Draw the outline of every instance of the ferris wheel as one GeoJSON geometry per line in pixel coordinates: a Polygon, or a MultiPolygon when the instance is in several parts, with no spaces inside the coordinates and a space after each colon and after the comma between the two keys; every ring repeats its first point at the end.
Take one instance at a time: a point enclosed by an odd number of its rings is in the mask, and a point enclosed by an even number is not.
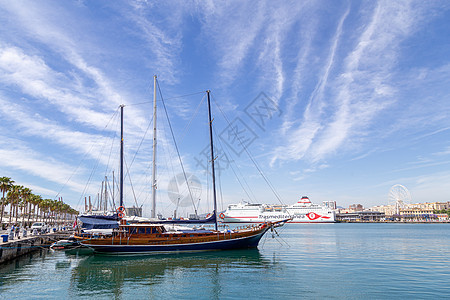
{"type": "Polygon", "coordinates": [[[398,184],[397,184],[393,186],[392,186],[389,192],[388,199],[389,201],[389,205],[395,205],[395,210],[396,214],[400,214],[399,213],[400,208],[405,208],[407,204],[411,204],[411,196],[407,188],[402,185],[398,184]]]}

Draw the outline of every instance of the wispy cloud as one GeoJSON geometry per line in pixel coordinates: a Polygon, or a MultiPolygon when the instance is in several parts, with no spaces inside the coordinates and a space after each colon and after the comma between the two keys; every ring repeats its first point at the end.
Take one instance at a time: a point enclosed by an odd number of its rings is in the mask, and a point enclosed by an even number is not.
{"type": "Polygon", "coordinates": [[[336,63],[336,51],[341,52],[346,49],[341,40],[346,29],[345,22],[349,10],[342,15],[330,48],[330,52],[321,76],[311,96],[305,111],[302,124],[296,128],[292,128],[287,134],[288,142],[286,146],[278,148],[273,160],[299,159],[306,158],[312,162],[319,161],[336,153],[337,149],[345,149],[353,145],[352,140],[348,144],[349,139],[359,136],[364,137],[369,126],[374,118],[394,101],[395,88],[390,84],[391,73],[395,65],[399,50],[398,45],[412,30],[412,25],[415,20],[415,12],[411,11],[408,3],[378,3],[373,9],[368,23],[364,25],[363,30],[357,40],[353,42],[356,47],[345,56],[342,72],[338,72],[340,65],[336,63]]]}
{"type": "MultiPolygon", "coordinates": [[[[63,73],[54,71],[45,61],[46,55],[39,56],[37,49],[29,45],[29,50],[3,45],[4,58],[9,67],[8,71],[12,81],[32,96],[45,99],[57,107],[64,113],[78,122],[100,127],[104,124],[108,115],[119,105],[129,102],[125,97],[126,93],[119,92],[114,88],[110,79],[97,67],[89,64],[83,55],[87,55],[88,60],[95,60],[92,56],[92,47],[79,36],[72,36],[70,32],[73,28],[61,26],[62,18],[70,13],[59,6],[59,14],[50,13],[56,8],[43,5],[36,5],[31,2],[28,6],[16,5],[9,5],[5,7],[15,18],[16,25],[24,31],[33,36],[36,42],[43,43],[47,49],[55,55],[64,59],[61,63],[66,64],[67,72],[63,73]]],[[[128,113],[133,116],[132,121],[138,126],[145,124],[138,110],[132,110],[128,113]]],[[[68,18],[73,26],[82,26],[72,23],[72,18],[68,18]]],[[[86,28],[80,28],[82,32],[86,28]]]]}
{"type": "MultiPolygon", "coordinates": [[[[272,160],[272,163],[279,159],[300,159],[305,155],[322,126],[322,115],[326,105],[326,101],[323,99],[326,86],[329,80],[331,70],[335,59],[336,51],[342,31],[343,24],[350,10],[347,10],[341,18],[338,24],[335,35],[333,39],[326,64],[325,64],[320,78],[309,98],[308,104],[305,110],[303,117],[304,121],[299,127],[288,134],[291,136],[287,146],[280,147],[275,150],[275,155],[272,160]]],[[[283,131],[286,131],[285,124],[283,131]]]]}
{"type": "Polygon", "coordinates": [[[39,153],[31,149],[20,140],[16,139],[9,139],[3,138],[0,142],[0,156],[2,159],[0,163],[3,168],[9,167],[22,170],[40,178],[63,185],[68,184],[70,188],[76,191],[83,190],[84,185],[74,180],[67,182],[67,178],[71,178],[72,172],[72,166],[68,165],[61,161],[58,161],[52,158],[46,157],[39,153]]]}
{"type": "Polygon", "coordinates": [[[144,41],[144,45],[148,52],[149,56],[144,59],[147,61],[151,61],[154,71],[166,82],[172,85],[177,83],[180,74],[179,67],[179,56],[182,49],[182,22],[185,15],[185,10],[184,5],[165,3],[150,3],[139,1],[135,1],[131,3],[132,10],[121,10],[122,14],[135,23],[139,31],[135,33],[140,39],[144,41]],[[157,14],[166,10],[171,11],[171,14],[163,19],[157,17],[157,14]],[[154,21],[158,19],[159,23],[154,21]]]}
{"type": "Polygon", "coordinates": [[[265,2],[261,1],[256,3],[244,2],[231,2],[218,4],[204,3],[205,9],[201,9],[203,16],[203,24],[202,28],[204,36],[213,40],[214,47],[211,46],[207,47],[214,50],[218,62],[219,68],[217,72],[222,82],[222,85],[226,87],[235,81],[237,76],[246,62],[246,59],[258,36],[263,28],[266,16],[264,8],[265,2]]]}

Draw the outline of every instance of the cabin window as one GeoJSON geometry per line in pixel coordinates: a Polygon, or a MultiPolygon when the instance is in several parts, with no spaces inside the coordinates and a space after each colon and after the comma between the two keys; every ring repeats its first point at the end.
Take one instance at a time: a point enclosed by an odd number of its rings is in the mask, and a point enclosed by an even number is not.
{"type": "Polygon", "coordinates": [[[145,228],[138,228],[138,233],[141,234],[145,234],[145,228]]]}
{"type": "Polygon", "coordinates": [[[146,228],[146,233],[149,234],[153,233],[152,230],[152,228],[150,227],[148,228],[146,228]]]}

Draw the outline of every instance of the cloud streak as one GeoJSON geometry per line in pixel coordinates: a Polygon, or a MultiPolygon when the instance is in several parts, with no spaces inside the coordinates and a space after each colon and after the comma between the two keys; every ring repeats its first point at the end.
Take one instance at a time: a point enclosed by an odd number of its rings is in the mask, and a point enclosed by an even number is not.
{"type": "Polygon", "coordinates": [[[337,53],[342,53],[347,45],[342,42],[343,36],[348,36],[345,21],[350,12],[348,9],[341,17],[338,23],[336,33],[331,43],[329,56],[323,68],[323,72],[309,98],[309,102],[304,111],[302,125],[288,129],[292,122],[285,123],[282,132],[286,132],[287,144],[276,149],[272,162],[279,160],[297,160],[305,158],[313,162],[317,162],[336,154],[339,149],[345,150],[355,146],[355,137],[364,137],[370,129],[371,122],[385,109],[394,102],[395,88],[390,84],[391,74],[395,67],[399,43],[411,33],[416,16],[407,3],[390,3],[379,2],[373,9],[370,16],[370,22],[365,26],[358,39],[354,41],[355,46],[343,59],[342,69],[337,61],[341,60],[337,53]]]}

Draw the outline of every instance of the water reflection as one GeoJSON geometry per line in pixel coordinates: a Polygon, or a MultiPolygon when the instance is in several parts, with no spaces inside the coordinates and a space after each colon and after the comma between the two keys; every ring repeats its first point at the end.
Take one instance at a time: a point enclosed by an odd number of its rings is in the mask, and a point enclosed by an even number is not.
{"type": "Polygon", "coordinates": [[[157,296],[156,291],[166,290],[166,293],[171,293],[174,297],[178,293],[175,289],[181,289],[186,284],[198,284],[204,287],[201,293],[207,293],[214,298],[220,295],[221,285],[221,272],[238,272],[242,269],[246,271],[271,268],[274,264],[271,260],[264,258],[256,248],[249,250],[240,250],[196,253],[170,254],[161,254],[146,256],[102,256],[98,255],[87,257],[79,262],[78,266],[72,269],[71,284],[71,289],[75,296],[100,296],[113,295],[120,298],[125,289],[147,286],[145,296],[157,296]]]}
{"type": "Polygon", "coordinates": [[[37,251],[29,253],[12,260],[4,262],[0,265],[0,285],[6,283],[7,281],[15,271],[24,267],[31,265],[39,259],[43,261],[48,254],[49,250],[43,248],[37,251]]]}

